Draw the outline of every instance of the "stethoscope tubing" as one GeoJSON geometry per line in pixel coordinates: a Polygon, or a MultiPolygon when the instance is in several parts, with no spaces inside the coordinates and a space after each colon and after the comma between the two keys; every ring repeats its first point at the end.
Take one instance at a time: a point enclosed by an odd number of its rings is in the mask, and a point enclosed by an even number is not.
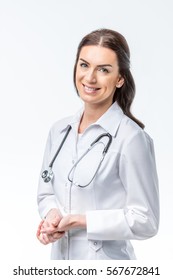
{"type": "MultiPolygon", "coordinates": [[[[81,185],[75,185],[82,188],[83,188],[87,187],[93,180],[95,177],[108,150],[112,142],[112,136],[108,133],[104,133],[100,135],[90,144],[90,146],[86,151],[76,162],[72,167],[68,175],[68,179],[72,184],[73,182],[74,181],[70,179],[70,176],[72,172],[76,167],[78,164],[82,159],[90,150],[94,148],[94,147],[98,142],[98,141],[104,137],[108,137],[109,139],[107,144],[106,144],[102,153],[102,157],[98,166],[92,178],[89,182],[89,183],[83,186],[81,185]]],[[[58,149],[50,163],[48,167],[48,170],[45,170],[43,171],[41,176],[44,182],[47,183],[52,180],[54,175],[52,169],[52,167],[60,151],[61,150],[71,129],[71,127],[72,126],[68,125],[66,134],[65,135],[62,140],[58,149]]]]}
{"type": "Polygon", "coordinates": [[[68,135],[71,129],[71,127],[72,126],[68,125],[66,134],[65,135],[61,142],[59,147],[57,151],[49,165],[50,168],[52,168],[53,164],[59,153],[61,149],[64,144],[64,142],[65,142],[68,135]]]}
{"type": "Polygon", "coordinates": [[[79,163],[84,157],[85,156],[89,153],[89,151],[93,149],[96,144],[97,146],[97,142],[96,142],[91,146],[87,149],[87,150],[76,162],[72,167],[70,171],[69,172],[68,176],[68,180],[76,186],[79,187],[84,188],[86,187],[92,182],[96,175],[99,169],[104,158],[106,153],[104,152],[102,153],[102,157],[96,170],[93,176],[89,182],[90,183],[86,183],[88,184],[81,186],[83,185],[76,184],[78,183],[72,182],[74,181],[70,179],[70,176],[73,171],[75,171],[76,166],[79,164],[79,163]]]}

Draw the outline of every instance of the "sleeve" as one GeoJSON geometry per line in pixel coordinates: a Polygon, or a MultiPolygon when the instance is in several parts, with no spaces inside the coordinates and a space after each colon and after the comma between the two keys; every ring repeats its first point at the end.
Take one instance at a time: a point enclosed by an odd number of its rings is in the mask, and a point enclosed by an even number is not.
{"type": "Polygon", "coordinates": [[[159,224],[159,201],[158,180],[155,161],[154,148],[152,140],[143,130],[132,137],[124,149],[122,155],[120,156],[119,175],[126,192],[126,202],[123,209],[104,210],[88,211],[86,215],[87,217],[87,233],[89,239],[106,240],[145,239],[152,237],[157,233],[159,224]]]}
{"type": "Polygon", "coordinates": [[[41,217],[41,218],[45,218],[45,217],[49,211],[50,210],[53,208],[57,208],[56,198],[55,197],[52,184],[52,181],[45,183],[42,178],[41,175],[44,170],[47,170],[50,163],[51,143],[51,132],[50,130],[48,137],[44,154],[42,167],[41,170],[39,178],[39,182],[38,187],[37,196],[38,210],[41,217]]]}

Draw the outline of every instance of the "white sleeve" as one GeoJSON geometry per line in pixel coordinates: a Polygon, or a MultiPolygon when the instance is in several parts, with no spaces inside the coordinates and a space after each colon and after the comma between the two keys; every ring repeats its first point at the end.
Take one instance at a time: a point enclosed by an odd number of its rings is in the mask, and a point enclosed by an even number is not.
{"type": "Polygon", "coordinates": [[[39,183],[38,187],[37,196],[38,210],[41,217],[41,218],[45,218],[46,214],[53,208],[57,208],[56,198],[55,197],[52,185],[52,181],[45,183],[41,177],[42,172],[45,170],[47,170],[51,160],[50,158],[51,146],[51,131],[48,136],[48,137],[44,154],[42,167],[41,170],[39,179],[39,183]]]}
{"type": "Polygon", "coordinates": [[[87,229],[88,239],[107,240],[143,239],[146,239],[155,235],[158,231],[159,219],[159,202],[158,181],[156,169],[154,150],[153,143],[150,137],[143,131],[136,134],[128,143],[124,149],[120,158],[119,175],[126,192],[126,203],[123,209],[102,210],[90,211],[86,212],[87,222],[87,229]]]}

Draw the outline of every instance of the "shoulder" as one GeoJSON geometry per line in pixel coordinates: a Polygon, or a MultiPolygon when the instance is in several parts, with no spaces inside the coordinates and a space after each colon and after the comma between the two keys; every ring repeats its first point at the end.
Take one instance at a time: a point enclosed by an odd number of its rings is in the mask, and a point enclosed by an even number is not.
{"type": "Polygon", "coordinates": [[[121,141],[124,147],[124,148],[133,144],[133,145],[139,143],[142,145],[151,145],[153,141],[152,139],[144,129],[143,129],[136,123],[131,119],[125,115],[124,115],[121,122],[117,136],[121,141]]]}
{"type": "Polygon", "coordinates": [[[125,138],[131,136],[132,136],[139,133],[144,132],[144,131],[138,124],[128,117],[129,116],[124,115],[121,121],[120,128],[119,127],[119,132],[123,135],[124,135],[125,138]]]}

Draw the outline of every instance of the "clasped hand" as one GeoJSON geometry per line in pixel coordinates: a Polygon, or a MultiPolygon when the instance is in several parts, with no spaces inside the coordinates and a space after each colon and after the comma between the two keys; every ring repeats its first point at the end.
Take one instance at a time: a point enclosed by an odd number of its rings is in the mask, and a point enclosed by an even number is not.
{"type": "Polygon", "coordinates": [[[45,219],[41,221],[38,227],[37,233],[37,237],[40,242],[45,245],[56,241],[64,236],[65,232],[71,229],[76,228],[86,228],[86,219],[85,215],[81,215],[71,214],[68,215],[63,217],[58,209],[51,209],[48,213],[45,219]]]}

